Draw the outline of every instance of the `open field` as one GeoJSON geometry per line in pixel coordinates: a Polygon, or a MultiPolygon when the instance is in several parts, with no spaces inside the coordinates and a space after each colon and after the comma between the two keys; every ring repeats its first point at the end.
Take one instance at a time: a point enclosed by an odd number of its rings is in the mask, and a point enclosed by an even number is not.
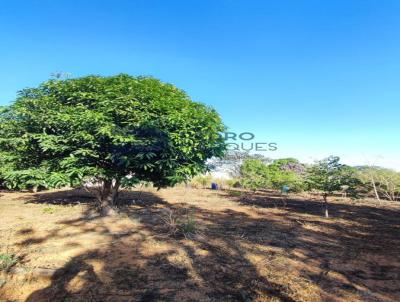
{"type": "Polygon", "coordinates": [[[124,192],[120,198],[130,204],[125,206],[118,217],[99,217],[92,207],[93,199],[84,192],[77,190],[62,190],[34,193],[0,193],[0,253],[12,253],[18,256],[18,262],[0,275],[0,301],[243,301],[400,301],[400,205],[386,202],[380,206],[372,202],[343,200],[332,201],[330,207],[331,219],[324,218],[320,201],[308,196],[291,196],[286,200],[272,192],[247,193],[180,188],[159,190],[146,189],[142,192],[124,192]]]}

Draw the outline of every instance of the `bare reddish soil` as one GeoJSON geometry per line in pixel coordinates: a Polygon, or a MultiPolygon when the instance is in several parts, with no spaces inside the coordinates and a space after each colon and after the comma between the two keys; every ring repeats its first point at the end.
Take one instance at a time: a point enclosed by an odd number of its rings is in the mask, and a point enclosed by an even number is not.
{"type": "Polygon", "coordinates": [[[126,204],[118,217],[100,217],[93,208],[93,199],[80,190],[63,190],[34,193],[0,193],[0,253],[12,253],[18,256],[18,262],[12,267],[0,273],[0,301],[246,301],[400,301],[400,204],[385,202],[381,205],[363,200],[356,203],[345,199],[331,201],[329,219],[324,218],[321,202],[309,196],[291,196],[284,200],[274,192],[255,193],[178,188],[159,190],[147,189],[143,192],[123,192],[121,199],[126,204]]]}

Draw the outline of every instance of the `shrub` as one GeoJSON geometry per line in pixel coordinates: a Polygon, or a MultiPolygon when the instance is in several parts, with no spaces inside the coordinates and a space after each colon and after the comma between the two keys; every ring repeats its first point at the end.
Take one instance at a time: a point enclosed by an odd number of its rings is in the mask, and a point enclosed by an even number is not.
{"type": "Polygon", "coordinates": [[[187,214],[186,218],[179,224],[181,232],[182,232],[185,237],[189,237],[197,232],[197,224],[193,214],[187,214]]]}
{"type": "Polygon", "coordinates": [[[18,258],[14,255],[9,253],[0,253],[0,271],[6,271],[8,270],[14,265],[18,262],[18,258]]]}
{"type": "Polygon", "coordinates": [[[242,192],[238,191],[230,190],[228,192],[229,195],[234,197],[238,197],[242,195],[242,192]]]}
{"type": "Polygon", "coordinates": [[[227,178],[226,183],[229,188],[239,188],[241,187],[241,183],[239,178],[233,178],[232,179],[228,179],[227,178]]]}
{"type": "Polygon", "coordinates": [[[264,188],[270,188],[280,190],[285,185],[289,187],[290,191],[297,192],[302,191],[304,187],[304,180],[303,176],[304,172],[304,166],[294,159],[279,159],[268,165],[260,160],[251,159],[245,161],[241,168],[241,182],[244,187],[254,190],[264,188]]]}
{"type": "Polygon", "coordinates": [[[280,171],[276,172],[270,172],[271,176],[271,186],[273,189],[280,190],[285,185],[289,187],[289,191],[294,192],[299,192],[303,191],[304,186],[304,182],[302,178],[300,176],[293,172],[289,171],[280,171]]]}
{"type": "Polygon", "coordinates": [[[42,209],[42,212],[45,214],[51,214],[55,213],[56,209],[55,207],[46,207],[42,209]]]}
{"type": "Polygon", "coordinates": [[[168,229],[168,233],[172,236],[181,235],[185,236],[187,238],[193,235],[197,232],[197,223],[194,217],[193,213],[186,212],[185,218],[181,219],[173,210],[169,209],[164,209],[163,214],[160,215],[161,220],[164,222],[168,229]]]}
{"type": "Polygon", "coordinates": [[[265,188],[270,184],[267,166],[259,159],[246,159],[240,169],[241,177],[241,183],[244,188],[252,189],[254,191],[258,189],[265,188]]]}
{"type": "Polygon", "coordinates": [[[295,192],[301,192],[304,188],[304,179],[305,169],[304,165],[297,160],[292,158],[281,159],[275,160],[272,164],[268,165],[268,172],[270,179],[271,184],[271,188],[278,190],[282,189],[283,186],[288,186],[290,191],[295,192]]]}

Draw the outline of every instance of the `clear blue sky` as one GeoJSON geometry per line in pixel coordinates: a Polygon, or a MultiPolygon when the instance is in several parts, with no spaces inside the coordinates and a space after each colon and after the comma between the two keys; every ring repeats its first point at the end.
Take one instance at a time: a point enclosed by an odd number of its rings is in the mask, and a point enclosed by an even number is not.
{"type": "Polygon", "coordinates": [[[77,1],[43,1],[4,1],[0,8],[0,106],[14,101],[17,91],[25,87],[34,86],[49,78],[51,73],[57,71],[70,72],[74,77],[90,74],[111,75],[122,72],[134,75],[151,75],[175,84],[189,93],[193,99],[212,105],[219,111],[227,125],[235,132],[248,131],[256,134],[256,141],[277,142],[279,151],[267,153],[270,157],[294,156],[307,161],[333,154],[342,156],[346,163],[361,164],[370,161],[400,169],[399,151],[400,143],[400,0],[321,1],[302,0],[284,1],[77,1]]]}

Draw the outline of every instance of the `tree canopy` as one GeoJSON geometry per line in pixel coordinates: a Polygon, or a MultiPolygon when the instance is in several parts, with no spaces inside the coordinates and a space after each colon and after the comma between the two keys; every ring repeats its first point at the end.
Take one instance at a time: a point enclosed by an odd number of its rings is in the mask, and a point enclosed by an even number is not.
{"type": "Polygon", "coordinates": [[[56,79],[47,81],[36,88],[23,89],[14,104],[0,110],[0,159],[5,169],[0,171],[6,185],[10,187],[32,186],[57,187],[68,185],[77,186],[89,181],[102,184],[98,199],[103,200],[121,186],[129,186],[138,181],[150,181],[159,187],[171,185],[184,180],[206,169],[205,161],[209,158],[222,156],[226,146],[220,132],[225,129],[217,112],[203,104],[192,101],[186,93],[172,85],[151,77],[134,77],[124,74],[109,77],[91,76],[67,80],[56,79]]]}
{"type": "Polygon", "coordinates": [[[241,178],[241,182],[244,187],[254,190],[265,188],[269,186],[270,182],[267,165],[263,164],[265,163],[259,159],[246,159],[243,163],[240,168],[241,178]]]}
{"type": "Polygon", "coordinates": [[[328,196],[333,194],[335,191],[339,191],[345,188],[350,193],[354,195],[355,193],[355,187],[360,183],[356,176],[356,170],[349,166],[344,165],[340,163],[340,158],[335,156],[330,156],[328,158],[318,161],[308,169],[307,174],[306,182],[309,189],[315,189],[322,192],[325,203],[325,216],[329,218],[327,199],[328,196]]]}
{"type": "Polygon", "coordinates": [[[254,190],[258,189],[267,188],[281,190],[283,186],[287,186],[292,192],[297,192],[303,190],[303,175],[305,171],[304,165],[301,164],[298,160],[291,158],[286,158],[274,160],[272,163],[266,163],[260,159],[253,159],[246,159],[241,167],[241,182],[243,186],[254,190]]]}

